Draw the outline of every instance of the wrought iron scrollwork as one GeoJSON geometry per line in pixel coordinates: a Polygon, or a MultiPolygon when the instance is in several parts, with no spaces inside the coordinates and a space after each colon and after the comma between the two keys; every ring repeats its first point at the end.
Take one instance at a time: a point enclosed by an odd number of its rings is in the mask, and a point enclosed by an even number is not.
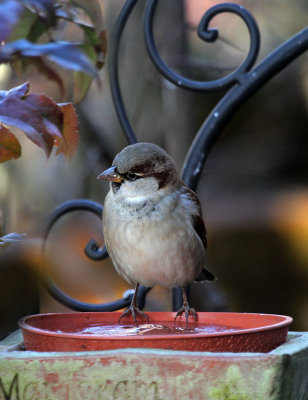
{"type": "Polygon", "coordinates": [[[218,30],[213,28],[209,28],[210,21],[218,14],[227,12],[236,14],[243,19],[248,29],[250,36],[250,49],[245,59],[237,69],[225,77],[216,80],[203,82],[189,79],[182,76],[175,72],[167,66],[158,53],[155,43],[153,31],[153,23],[155,10],[159,0],[149,0],[145,9],[144,24],[144,34],[146,46],[150,57],[153,63],[164,77],[175,85],[189,90],[210,92],[229,88],[230,87],[241,80],[242,73],[248,71],[254,64],[258,55],[260,44],[260,36],[258,27],[256,22],[252,15],[242,6],[235,4],[225,3],[214,6],[205,13],[202,18],[198,28],[198,36],[203,40],[207,42],[214,42],[218,37],[218,30]]]}
{"type": "MultiPolygon", "coordinates": [[[[268,81],[304,52],[308,47],[308,27],[301,31],[284,43],[253,68],[258,55],[260,43],[260,36],[257,24],[253,16],[243,7],[237,4],[225,3],[214,6],[205,12],[199,25],[198,36],[206,42],[214,42],[218,37],[218,31],[208,26],[216,15],[227,12],[235,14],[241,18],[246,25],[250,36],[250,46],[246,57],[237,69],[226,76],[216,80],[206,82],[191,80],[180,75],[167,66],[157,51],[153,31],[153,23],[158,0],[147,0],[144,16],[144,35],[147,51],[154,65],[165,78],[177,86],[188,90],[210,92],[225,89],[229,89],[205,120],[197,133],[185,159],[181,174],[184,181],[191,189],[196,190],[205,161],[212,147],[225,126],[240,106],[268,81]]],[[[109,51],[109,74],[111,91],[115,109],[124,133],[129,144],[137,143],[137,139],[127,115],[121,92],[119,81],[119,48],[124,28],[129,17],[138,0],[127,0],[124,4],[116,21],[111,37],[109,51]]],[[[132,297],[131,292],[121,299],[111,303],[96,305],[78,302],[63,293],[47,278],[46,285],[51,294],[64,304],[77,310],[86,311],[111,311],[128,306],[132,297]]],[[[54,211],[48,223],[46,239],[54,223],[62,216],[68,212],[81,209],[93,212],[100,217],[102,213],[102,208],[99,204],[86,200],[74,200],[69,203],[65,203],[54,211]]],[[[100,247],[95,240],[91,239],[84,250],[91,259],[100,260],[107,256],[106,249],[100,247]]],[[[151,289],[142,287],[138,294],[138,301],[141,308],[144,303],[146,293],[151,289]]],[[[174,305],[179,301],[175,290],[174,305]]]]}
{"type": "Polygon", "coordinates": [[[308,49],[308,27],[307,27],[292,37],[276,49],[263,60],[253,69],[242,74],[240,81],[230,89],[219,102],[206,119],[196,135],[185,159],[182,171],[182,177],[185,183],[194,190],[195,190],[199,181],[203,166],[212,147],[222,131],[232,117],[242,104],[273,77],[308,49]]]}
{"type": "MultiPolygon", "coordinates": [[[[88,200],[82,199],[78,199],[65,202],[56,208],[50,215],[47,225],[45,234],[44,243],[46,243],[46,241],[52,228],[60,218],[69,213],[76,211],[87,211],[93,213],[100,218],[102,218],[103,207],[96,202],[88,200]]],[[[102,260],[109,256],[108,255],[105,245],[102,249],[98,244],[97,241],[93,239],[90,239],[86,246],[84,250],[88,257],[94,260],[102,260]]]]}
{"type": "Polygon", "coordinates": [[[119,83],[119,67],[118,63],[119,51],[119,47],[125,25],[132,11],[138,0],[127,0],[122,8],[114,26],[111,36],[109,52],[109,76],[111,92],[116,113],[124,133],[127,139],[129,144],[137,143],[137,139],[129,121],[124,104],[119,83]]]}
{"type": "MultiPolygon", "coordinates": [[[[64,305],[78,311],[115,311],[126,307],[130,305],[133,295],[134,290],[129,290],[124,293],[122,298],[112,302],[100,304],[93,304],[80,301],[65,294],[50,278],[47,271],[45,269],[44,280],[44,285],[47,290],[53,297],[64,305]]],[[[100,218],[102,217],[103,206],[93,201],[82,199],[77,199],[68,201],[55,208],[51,214],[47,223],[44,240],[44,247],[43,252],[45,255],[45,247],[49,236],[54,226],[63,216],[76,211],[85,211],[93,213],[100,218]]],[[[105,246],[102,249],[94,239],[90,239],[87,244],[84,250],[88,257],[94,260],[102,260],[108,256],[105,246]]],[[[138,293],[137,302],[140,308],[144,308],[145,297],[150,288],[140,287],[138,293]]]]}

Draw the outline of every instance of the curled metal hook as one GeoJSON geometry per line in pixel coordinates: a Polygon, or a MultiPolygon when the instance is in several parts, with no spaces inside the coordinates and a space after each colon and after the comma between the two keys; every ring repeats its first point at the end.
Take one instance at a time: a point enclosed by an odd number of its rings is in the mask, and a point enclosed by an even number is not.
{"type": "Polygon", "coordinates": [[[211,21],[217,14],[228,12],[238,15],[244,22],[248,29],[250,37],[250,49],[245,59],[237,69],[226,76],[222,78],[207,82],[203,81],[198,81],[186,78],[175,72],[163,61],[158,52],[155,43],[153,31],[153,23],[155,10],[159,0],[148,0],[145,11],[144,20],[144,34],[146,46],[150,57],[153,63],[164,77],[177,86],[196,91],[205,91],[210,92],[225,89],[230,87],[241,80],[241,74],[249,70],[255,62],[258,55],[260,44],[260,33],[256,22],[253,16],[243,7],[236,4],[224,3],[211,7],[203,16],[199,25],[198,32],[198,36],[204,41],[212,43],[219,37],[218,29],[208,28],[211,21]]]}
{"type": "Polygon", "coordinates": [[[90,239],[87,244],[84,250],[86,255],[93,260],[101,260],[105,259],[108,255],[107,250],[105,246],[102,248],[100,247],[95,239],[90,239]]]}
{"type": "MultiPolygon", "coordinates": [[[[71,212],[78,211],[85,211],[92,212],[100,218],[102,218],[103,207],[99,204],[93,201],[82,199],[78,199],[74,200],[71,200],[63,203],[52,211],[48,220],[46,229],[45,233],[44,242],[45,243],[52,228],[57,221],[63,216],[71,212]]],[[[94,260],[102,260],[108,256],[108,254],[105,245],[102,249],[94,239],[90,239],[86,246],[84,250],[88,257],[94,260]]]]}
{"type": "MultiPolygon", "coordinates": [[[[77,311],[115,311],[129,306],[132,300],[134,290],[128,291],[124,293],[122,298],[115,301],[101,304],[94,304],[82,302],[69,296],[60,290],[50,278],[48,275],[46,270],[44,270],[43,282],[46,289],[53,297],[64,305],[77,311]]],[[[48,220],[45,232],[43,254],[45,253],[46,242],[53,227],[59,219],[70,212],[79,211],[86,211],[91,212],[101,218],[102,216],[103,207],[96,202],[84,199],[78,199],[65,202],[53,210],[48,220]]],[[[108,256],[105,246],[102,249],[94,239],[90,239],[87,244],[84,250],[89,257],[94,260],[102,260],[108,256]]],[[[137,298],[137,302],[140,309],[144,307],[146,295],[151,288],[141,286],[138,291],[137,298]]]]}
{"type": "Polygon", "coordinates": [[[230,89],[223,97],[208,116],[200,128],[191,145],[182,169],[182,178],[187,185],[194,190],[196,190],[204,164],[210,151],[223,129],[242,104],[273,77],[308,49],[308,27],[296,34],[277,48],[249,72],[243,73],[243,78],[241,82],[230,89]]]}

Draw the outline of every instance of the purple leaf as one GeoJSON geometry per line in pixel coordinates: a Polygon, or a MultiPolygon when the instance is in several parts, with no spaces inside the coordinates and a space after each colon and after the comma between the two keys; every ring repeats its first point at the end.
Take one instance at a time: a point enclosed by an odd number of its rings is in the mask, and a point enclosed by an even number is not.
{"type": "Polygon", "coordinates": [[[24,39],[16,41],[0,47],[0,61],[7,61],[16,54],[19,54],[26,57],[36,57],[45,56],[62,66],[62,67],[74,70],[83,71],[93,76],[97,75],[95,69],[86,55],[79,49],[79,45],[75,43],[65,42],[51,42],[44,44],[36,44],[24,39]]]}
{"type": "Polygon", "coordinates": [[[23,9],[19,2],[14,0],[2,0],[0,3],[0,42],[7,40],[11,33],[13,27],[18,21],[19,16],[23,9]]]}
{"type": "MultiPolygon", "coordinates": [[[[63,153],[65,157],[71,158],[77,146],[78,140],[78,123],[76,114],[74,108],[70,103],[64,104],[57,104],[50,98],[42,94],[27,94],[29,89],[29,84],[26,83],[8,91],[0,91],[0,122],[9,125],[15,126],[23,131],[30,140],[43,149],[48,157],[54,145],[58,147],[58,153],[63,153]]],[[[17,146],[11,133],[5,127],[3,133],[8,135],[7,140],[3,137],[4,148],[7,143],[17,146]]],[[[15,154],[18,155],[18,149],[15,147],[15,154]]]]}
{"type": "Polygon", "coordinates": [[[26,95],[29,92],[30,86],[29,82],[27,82],[19,86],[13,88],[8,91],[0,91],[0,100],[5,97],[13,96],[22,97],[26,95]]]}

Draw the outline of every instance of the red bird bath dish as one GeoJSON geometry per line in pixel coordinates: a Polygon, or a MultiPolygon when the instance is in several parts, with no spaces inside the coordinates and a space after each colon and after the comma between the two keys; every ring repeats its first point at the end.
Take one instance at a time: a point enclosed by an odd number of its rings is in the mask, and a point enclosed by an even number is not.
{"type": "Polygon", "coordinates": [[[224,352],[269,352],[285,342],[289,326],[292,322],[292,317],[270,314],[198,312],[198,321],[191,320],[187,328],[185,318],[180,318],[174,323],[175,312],[148,312],[150,322],[137,324],[129,319],[119,322],[120,312],[84,312],[82,313],[65,313],[41,314],[24,317],[19,324],[22,330],[26,350],[37,351],[92,351],[125,348],[148,348],[193,351],[224,352]]]}

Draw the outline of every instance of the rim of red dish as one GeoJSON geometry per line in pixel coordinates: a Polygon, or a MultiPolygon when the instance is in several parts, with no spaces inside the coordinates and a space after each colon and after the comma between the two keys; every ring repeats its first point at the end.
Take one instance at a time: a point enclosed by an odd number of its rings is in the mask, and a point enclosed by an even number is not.
{"type": "MultiPolygon", "coordinates": [[[[166,335],[162,334],[140,335],[118,335],[114,336],[101,334],[100,335],[65,332],[58,333],[55,331],[34,327],[30,324],[26,320],[53,317],[68,317],[73,316],[77,318],[78,314],[84,316],[101,314],[107,317],[110,315],[119,314],[121,313],[117,312],[84,312],[62,313],[55,313],[35,314],[26,316],[20,319],[18,324],[21,329],[29,332],[42,335],[76,339],[97,340],[136,340],[136,338],[143,340],[166,340],[175,339],[179,340],[184,339],[202,337],[232,336],[236,335],[254,333],[282,328],[288,326],[293,322],[293,318],[288,316],[276,314],[254,313],[213,312],[198,312],[198,315],[207,316],[243,316],[277,318],[281,321],[272,324],[268,321],[266,325],[252,328],[240,328],[233,331],[224,331],[208,333],[170,334],[166,335]]],[[[148,316],[154,319],[148,323],[156,323],[173,322],[176,312],[146,312],[148,316]],[[164,313],[167,317],[168,313],[171,318],[163,321],[159,319],[155,320],[155,315],[160,315],[164,313]]],[[[102,322],[102,324],[110,322],[111,324],[116,322],[107,320],[102,322]]],[[[203,325],[206,325],[206,322],[199,322],[203,325]]],[[[209,322],[209,324],[213,323],[217,323],[219,322],[209,322]]],[[[179,319],[183,324],[183,319],[179,319]]],[[[224,323],[221,324],[227,327],[224,323]]],[[[193,325],[195,323],[191,321],[193,325]]]]}

